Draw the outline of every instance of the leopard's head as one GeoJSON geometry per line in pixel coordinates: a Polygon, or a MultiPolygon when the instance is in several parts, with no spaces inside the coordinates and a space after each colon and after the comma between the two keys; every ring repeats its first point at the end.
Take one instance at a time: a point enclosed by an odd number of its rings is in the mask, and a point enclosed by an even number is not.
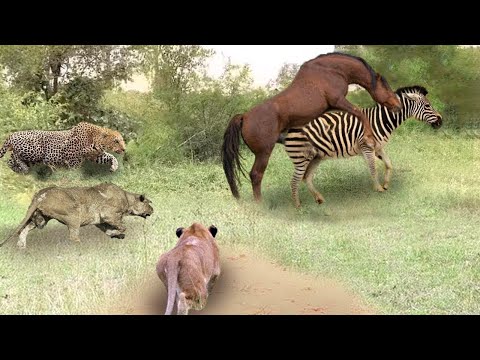
{"type": "Polygon", "coordinates": [[[94,136],[93,140],[95,148],[104,151],[108,150],[113,151],[119,154],[123,154],[125,152],[126,146],[122,136],[118,131],[106,128],[101,128],[94,136]]]}

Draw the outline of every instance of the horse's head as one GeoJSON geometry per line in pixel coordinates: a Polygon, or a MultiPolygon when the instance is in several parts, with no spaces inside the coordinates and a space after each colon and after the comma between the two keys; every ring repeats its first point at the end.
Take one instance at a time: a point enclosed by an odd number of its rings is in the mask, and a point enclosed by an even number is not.
{"type": "Polygon", "coordinates": [[[401,110],[402,104],[399,98],[392,90],[389,85],[387,81],[383,76],[376,72],[376,86],[371,94],[374,100],[382,105],[387,107],[391,111],[397,112],[401,110]]]}

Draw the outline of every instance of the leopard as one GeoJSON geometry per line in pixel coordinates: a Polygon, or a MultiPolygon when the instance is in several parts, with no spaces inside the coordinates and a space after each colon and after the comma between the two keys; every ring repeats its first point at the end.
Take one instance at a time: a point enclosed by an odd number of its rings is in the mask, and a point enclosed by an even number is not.
{"type": "Polygon", "coordinates": [[[69,129],[49,131],[43,130],[35,130],[17,131],[8,136],[0,150],[0,159],[10,150],[12,156],[7,162],[8,167],[15,172],[24,174],[28,173],[31,167],[37,164],[43,164],[54,170],[58,167],[79,168],[86,158],[98,164],[110,164],[110,172],[116,172],[119,166],[118,160],[111,154],[107,150],[120,154],[125,154],[126,147],[123,137],[118,131],[85,122],[81,122],[69,129]]]}

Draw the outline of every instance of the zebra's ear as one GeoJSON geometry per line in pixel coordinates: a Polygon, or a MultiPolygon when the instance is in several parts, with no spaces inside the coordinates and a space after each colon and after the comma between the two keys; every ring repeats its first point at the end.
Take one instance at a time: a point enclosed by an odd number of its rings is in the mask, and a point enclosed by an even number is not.
{"type": "Polygon", "coordinates": [[[415,101],[417,101],[421,99],[423,97],[420,94],[416,93],[405,93],[404,95],[409,99],[415,101]]]}

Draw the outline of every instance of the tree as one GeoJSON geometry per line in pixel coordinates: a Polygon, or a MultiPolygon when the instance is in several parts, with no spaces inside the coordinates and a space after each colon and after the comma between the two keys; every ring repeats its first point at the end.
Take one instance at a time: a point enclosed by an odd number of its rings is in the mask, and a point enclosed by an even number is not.
{"type": "Polygon", "coordinates": [[[267,87],[273,91],[278,92],[288,87],[296,75],[300,67],[300,64],[290,63],[284,63],[279,71],[279,72],[275,81],[268,83],[267,87]]]}
{"type": "Polygon", "coordinates": [[[439,110],[447,114],[451,124],[455,122],[457,126],[465,125],[465,121],[469,118],[469,114],[478,113],[480,106],[478,100],[478,83],[480,79],[480,69],[478,65],[480,58],[480,49],[476,47],[466,47],[451,45],[404,45],[400,46],[386,45],[337,45],[336,50],[356,55],[363,58],[378,72],[385,76],[393,89],[404,86],[419,85],[426,87],[429,91],[434,106],[439,110]]]}
{"type": "Polygon", "coordinates": [[[1,45],[0,50],[0,63],[6,71],[6,81],[18,90],[25,92],[42,92],[47,101],[60,92],[65,85],[78,78],[86,78],[90,79],[103,89],[112,88],[121,81],[128,80],[137,64],[135,55],[130,46],[104,45],[14,45],[1,45]]]}
{"type": "Polygon", "coordinates": [[[197,45],[150,45],[146,46],[136,46],[135,48],[140,55],[141,67],[144,73],[150,80],[154,95],[164,101],[167,106],[171,109],[178,105],[183,94],[190,92],[198,88],[205,73],[206,69],[206,60],[215,53],[213,50],[207,49],[197,45]]]}

